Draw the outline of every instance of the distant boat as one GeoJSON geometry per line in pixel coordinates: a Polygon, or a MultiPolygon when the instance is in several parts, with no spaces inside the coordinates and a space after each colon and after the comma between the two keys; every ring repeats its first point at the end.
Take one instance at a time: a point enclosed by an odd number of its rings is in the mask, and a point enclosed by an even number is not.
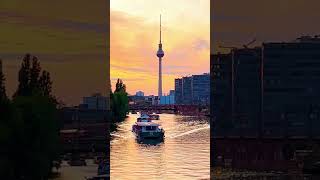
{"type": "Polygon", "coordinates": [[[161,117],[157,114],[150,114],[147,116],[149,116],[151,120],[159,120],[160,118],[161,117]]]}
{"type": "Polygon", "coordinates": [[[137,122],[151,122],[151,120],[152,120],[150,116],[146,114],[145,114],[141,115],[141,116],[137,118],[137,122]]]}

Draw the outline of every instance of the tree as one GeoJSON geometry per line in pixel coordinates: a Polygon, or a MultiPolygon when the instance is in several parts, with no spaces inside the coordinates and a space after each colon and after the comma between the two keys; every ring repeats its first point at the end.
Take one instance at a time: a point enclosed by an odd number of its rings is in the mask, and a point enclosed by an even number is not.
{"type": "Polygon", "coordinates": [[[123,83],[121,79],[118,79],[116,85],[116,87],[114,93],[110,92],[110,104],[112,119],[113,123],[112,121],[111,127],[115,127],[115,123],[119,122],[124,120],[127,114],[128,110],[128,95],[126,91],[126,87],[123,83]]]}
{"type": "Polygon", "coordinates": [[[41,70],[40,63],[37,58],[37,57],[34,56],[32,60],[32,66],[30,70],[30,88],[32,92],[32,94],[38,94],[39,92],[40,85],[39,82],[39,78],[41,70]]]}
{"type": "Polygon", "coordinates": [[[116,85],[115,93],[116,92],[122,92],[120,91],[125,92],[126,92],[126,85],[122,83],[124,82],[120,79],[118,79],[116,85]]]}
{"type": "Polygon", "coordinates": [[[52,82],[50,77],[50,73],[46,71],[43,71],[41,76],[39,80],[40,92],[41,90],[42,95],[46,96],[50,96],[51,98],[52,86],[52,82]]]}
{"type": "Polygon", "coordinates": [[[24,96],[31,95],[31,90],[29,85],[30,77],[30,60],[31,56],[30,54],[26,54],[24,58],[22,63],[21,68],[19,71],[18,79],[19,83],[18,88],[15,94],[14,93],[14,97],[19,96],[24,96]]]}
{"type": "Polygon", "coordinates": [[[7,100],[5,85],[5,79],[4,74],[2,70],[2,61],[0,58],[0,102],[4,102],[2,101],[7,100]]]}
{"type": "Polygon", "coordinates": [[[32,66],[30,63],[31,55],[27,53],[23,60],[19,73],[19,83],[18,88],[15,94],[14,93],[14,97],[21,96],[28,96],[35,95],[46,96],[50,96],[51,98],[52,86],[52,82],[50,77],[50,73],[46,71],[45,70],[41,72],[41,68],[40,63],[37,57],[33,56],[32,59],[32,66]]]}
{"type": "MultiPolygon", "coordinates": [[[[59,122],[57,119],[57,104],[54,97],[51,93],[52,85],[49,72],[43,70],[41,77],[39,77],[41,70],[40,64],[37,58],[33,56],[32,67],[30,67],[30,61],[31,55],[27,54],[24,58],[19,73],[19,84],[12,101],[9,100],[0,106],[0,142],[1,146],[0,151],[0,177],[6,179],[29,180],[48,179],[55,161],[59,158],[59,122]]],[[[1,85],[4,81],[3,76],[0,80],[0,89],[4,89],[1,85]]]]}
{"type": "Polygon", "coordinates": [[[14,140],[10,139],[7,147],[10,153],[10,160],[12,161],[13,167],[8,167],[14,169],[15,173],[13,179],[35,179],[33,180],[47,179],[54,165],[54,161],[58,159],[59,153],[59,127],[57,119],[57,110],[55,104],[52,103],[49,97],[43,96],[20,96],[15,98],[12,104],[19,115],[16,120],[16,124],[11,126],[13,132],[17,132],[17,134],[13,136],[14,140]]]}

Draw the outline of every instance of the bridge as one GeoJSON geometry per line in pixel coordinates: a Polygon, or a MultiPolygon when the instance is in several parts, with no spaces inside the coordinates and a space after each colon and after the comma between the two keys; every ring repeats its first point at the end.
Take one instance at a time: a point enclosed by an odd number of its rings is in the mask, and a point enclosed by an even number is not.
{"type": "Polygon", "coordinates": [[[146,112],[153,113],[171,113],[185,115],[203,115],[208,114],[208,107],[204,106],[194,105],[144,105],[133,104],[129,105],[129,110],[132,111],[146,112]]]}

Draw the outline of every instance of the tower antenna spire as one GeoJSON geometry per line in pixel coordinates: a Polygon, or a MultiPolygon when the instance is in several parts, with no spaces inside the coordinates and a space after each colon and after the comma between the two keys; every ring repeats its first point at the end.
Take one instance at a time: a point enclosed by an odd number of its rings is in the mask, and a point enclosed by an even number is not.
{"type": "Polygon", "coordinates": [[[161,13],[160,15],[160,45],[161,43],[161,13]]]}

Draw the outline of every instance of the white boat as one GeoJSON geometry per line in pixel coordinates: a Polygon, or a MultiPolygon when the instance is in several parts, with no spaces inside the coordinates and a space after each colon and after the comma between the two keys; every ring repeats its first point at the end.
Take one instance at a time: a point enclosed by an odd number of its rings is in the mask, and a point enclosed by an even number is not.
{"type": "Polygon", "coordinates": [[[141,116],[137,118],[137,122],[151,122],[151,117],[145,114],[141,115],[141,116]]]}
{"type": "Polygon", "coordinates": [[[151,120],[159,120],[160,118],[161,117],[157,114],[150,114],[147,116],[149,116],[151,120]]]}
{"type": "Polygon", "coordinates": [[[152,122],[137,122],[133,125],[132,130],[136,135],[138,140],[151,139],[156,139],[163,140],[164,136],[164,131],[160,126],[159,124],[152,122]]]}

